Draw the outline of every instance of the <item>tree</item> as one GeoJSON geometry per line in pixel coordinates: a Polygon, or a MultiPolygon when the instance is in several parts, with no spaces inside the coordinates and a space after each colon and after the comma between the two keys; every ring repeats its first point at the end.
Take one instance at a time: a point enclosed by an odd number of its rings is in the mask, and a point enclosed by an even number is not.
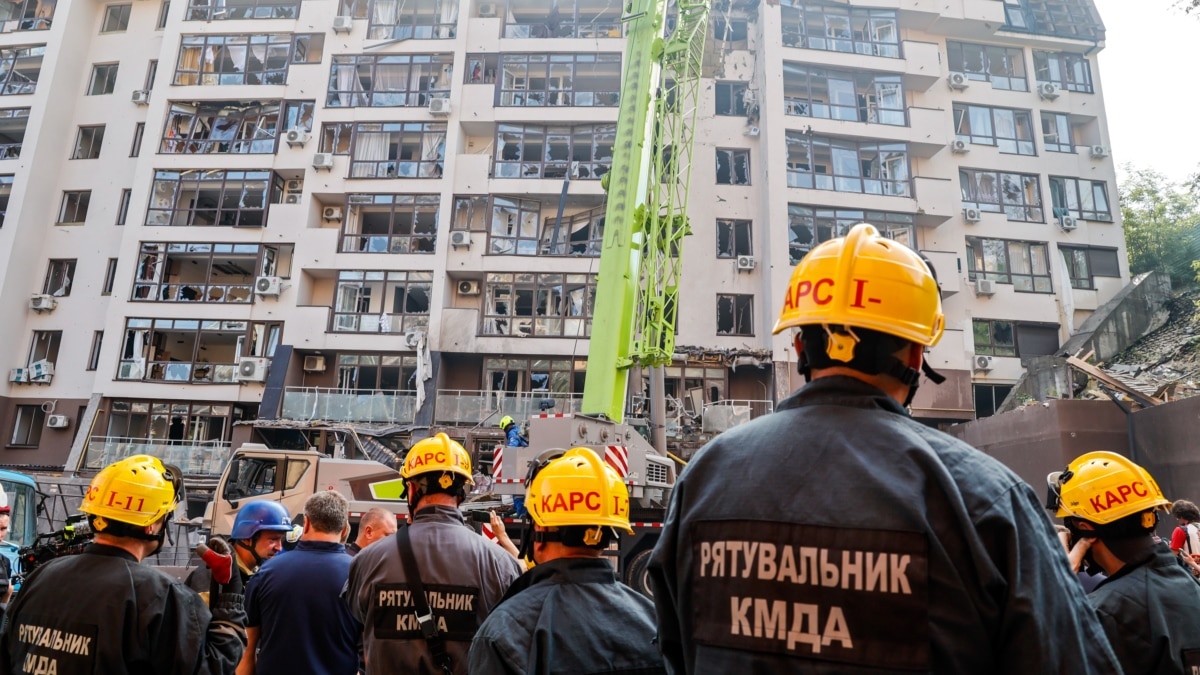
{"type": "Polygon", "coordinates": [[[1195,282],[1200,274],[1200,194],[1170,182],[1160,173],[1151,169],[1136,169],[1126,164],[1127,177],[1120,187],[1120,203],[1131,273],[1135,275],[1156,270],[1168,273],[1174,286],[1188,286],[1195,282]]]}

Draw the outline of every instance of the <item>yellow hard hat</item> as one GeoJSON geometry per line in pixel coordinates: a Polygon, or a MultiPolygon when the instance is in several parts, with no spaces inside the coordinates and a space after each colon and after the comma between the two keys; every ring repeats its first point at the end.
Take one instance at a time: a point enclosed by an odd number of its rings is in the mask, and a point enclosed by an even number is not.
{"type": "Polygon", "coordinates": [[[629,497],[627,488],[616,471],[602,461],[594,451],[583,447],[576,447],[544,465],[527,484],[526,507],[536,524],[543,527],[582,526],[614,527],[633,534],[629,521],[629,497]]]}
{"type": "Polygon", "coordinates": [[[915,251],[900,243],[882,236],[870,224],[860,223],[852,228],[846,236],[821,243],[809,252],[794,268],[779,318],[773,330],[776,335],[787,328],[808,325],[841,325],[870,329],[927,346],[935,345],[942,335],[945,319],[942,309],[938,285],[928,266],[915,251]]]}
{"type": "Polygon", "coordinates": [[[1146,511],[1169,508],[1170,504],[1151,475],[1143,468],[1125,457],[1112,452],[1096,451],[1082,455],[1068,465],[1067,471],[1051,473],[1047,479],[1052,490],[1057,488],[1058,506],[1056,517],[1061,518],[1072,516],[1100,525],[1108,524],[1130,515],[1146,511]]]}
{"type": "MultiPolygon", "coordinates": [[[[94,477],[83,499],[80,509],[83,513],[100,518],[142,527],[152,524],[176,509],[182,487],[182,475],[178,468],[163,464],[158,458],[147,455],[134,455],[107,466],[94,477]]],[[[99,532],[105,529],[101,520],[94,525],[99,532]]]]}
{"type": "Polygon", "coordinates": [[[510,416],[506,415],[501,418],[498,423],[499,428],[503,429],[507,429],[511,425],[515,424],[515,420],[510,416]]]}
{"type": "Polygon", "coordinates": [[[471,459],[464,447],[443,433],[422,440],[412,446],[407,453],[400,474],[402,478],[408,479],[421,474],[439,472],[465,476],[467,484],[473,485],[471,459]]]}

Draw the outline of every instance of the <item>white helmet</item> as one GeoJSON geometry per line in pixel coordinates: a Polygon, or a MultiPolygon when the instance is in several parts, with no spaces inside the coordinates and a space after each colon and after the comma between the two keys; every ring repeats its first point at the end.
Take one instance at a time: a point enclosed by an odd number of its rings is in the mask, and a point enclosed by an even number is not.
{"type": "Polygon", "coordinates": [[[0,515],[5,514],[9,514],[11,510],[9,504],[7,494],[2,485],[0,485],[0,515]]]}

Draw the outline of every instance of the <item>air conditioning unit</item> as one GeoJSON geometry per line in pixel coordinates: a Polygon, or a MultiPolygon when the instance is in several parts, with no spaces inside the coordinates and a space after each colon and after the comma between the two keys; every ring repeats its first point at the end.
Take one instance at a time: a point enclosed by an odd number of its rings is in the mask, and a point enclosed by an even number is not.
{"type": "Polygon", "coordinates": [[[285,192],[292,193],[299,193],[303,191],[304,180],[300,179],[290,179],[285,182],[285,192]]]}
{"type": "Polygon", "coordinates": [[[760,127],[756,126],[749,126],[744,130],[743,134],[746,136],[755,137],[759,136],[761,132],[760,127]]]}
{"type": "Polygon", "coordinates": [[[756,266],[756,260],[753,256],[747,255],[738,255],[736,261],[736,269],[740,271],[746,271],[753,270],[756,266]]]}
{"type": "Polygon", "coordinates": [[[30,383],[29,368],[12,368],[9,373],[8,381],[12,383],[30,383]]]}
{"type": "Polygon", "coordinates": [[[1060,94],[1061,86],[1055,83],[1046,82],[1038,84],[1037,91],[1041,99],[1051,100],[1056,99],[1060,94]]]}
{"type": "Polygon", "coordinates": [[[54,415],[48,415],[46,419],[46,427],[54,429],[64,429],[69,427],[70,419],[68,416],[64,415],[52,414],[54,415]]]}
{"type": "Polygon", "coordinates": [[[478,4],[478,16],[481,18],[493,18],[497,16],[497,8],[495,3],[486,2],[478,4]]]}
{"type": "Polygon", "coordinates": [[[131,101],[136,104],[141,105],[148,105],[150,93],[148,90],[133,90],[131,97],[131,101]]]}
{"type": "Polygon", "coordinates": [[[478,281],[470,280],[463,280],[458,282],[457,287],[459,295],[468,296],[476,295],[480,294],[480,285],[478,281]]]}
{"type": "Polygon", "coordinates": [[[353,16],[335,16],[332,23],[332,28],[335,33],[350,33],[353,29],[353,16]]]}
{"type": "Polygon", "coordinates": [[[275,276],[260,276],[256,278],[255,287],[255,292],[261,296],[280,296],[282,289],[282,278],[275,276]]]}
{"type": "Polygon", "coordinates": [[[1068,232],[1073,231],[1077,226],[1077,220],[1073,217],[1065,215],[1058,217],[1058,223],[1061,229],[1068,232]]]}
{"type": "Polygon", "coordinates": [[[989,372],[992,368],[993,357],[985,355],[978,355],[974,357],[974,370],[978,372],[989,372]]]}
{"type": "Polygon", "coordinates": [[[459,230],[450,232],[450,242],[453,247],[458,247],[469,248],[471,244],[471,236],[470,232],[463,230],[459,230]]]}
{"type": "Polygon", "coordinates": [[[977,279],[975,283],[975,292],[977,296],[987,296],[994,295],[996,291],[996,281],[989,279],[977,279]]]}
{"type": "Polygon", "coordinates": [[[343,212],[341,207],[335,206],[325,206],[322,210],[322,216],[325,221],[341,221],[343,217],[343,212]]]}
{"type": "Polygon", "coordinates": [[[243,382],[261,382],[265,381],[269,364],[269,359],[258,357],[244,357],[239,361],[237,379],[243,382]]]}
{"type": "Polygon", "coordinates": [[[321,373],[326,371],[326,366],[325,357],[321,355],[308,355],[304,357],[303,366],[303,370],[307,372],[321,373]]]}
{"type": "Polygon", "coordinates": [[[1101,145],[1090,146],[1090,156],[1094,159],[1103,159],[1110,156],[1110,151],[1109,147],[1101,145]]]}
{"type": "Polygon", "coordinates": [[[422,334],[420,331],[412,330],[405,333],[405,343],[407,347],[414,348],[418,347],[422,334]]]}
{"type": "Polygon", "coordinates": [[[964,220],[969,223],[978,223],[981,219],[981,212],[978,208],[968,207],[962,210],[964,220]]]}
{"type": "Polygon", "coordinates": [[[30,308],[36,312],[51,311],[55,309],[56,305],[56,301],[53,296],[46,294],[34,294],[30,300],[30,308]]]}
{"type": "Polygon", "coordinates": [[[298,193],[286,193],[284,199],[284,204],[300,204],[302,200],[302,195],[298,193]]]}
{"type": "Polygon", "coordinates": [[[328,170],[332,170],[334,165],[334,157],[333,153],[314,153],[313,158],[312,165],[315,169],[319,170],[323,169],[328,170]]]}
{"type": "Polygon", "coordinates": [[[451,113],[451,103],[449,98],[443,97],[430,98],[429,105],[429,112],[435,116],[449,116],[451,113]]]}
{"type": "Polygon", "coordinates": [[[966,140],[956,139],[951,142],[950,146],[953,153],[960,154],[964,154],[970,151],[969,143],[966,140]]]}
{"type": "Polygon", "coordinates": [[[287,131],[285,139],[289,146],[294,147],[301,147],[309,141],[312,135],[306,130],[298,128],[293,128],[287,131]]]}
{"type": "Polygon", "coordinates": [[[948,77],[948,84],[951,89],[961,91],[966,89],[969,85],[969,81],[965,73],[957,72],[951,72],[948,77]]]}
{"type": "Polygon", "coordinates": [[[55,364],[47,360],[43,359],[30,364],[28,369],[30,381],[48,383],[55,372],[55,364]]]}

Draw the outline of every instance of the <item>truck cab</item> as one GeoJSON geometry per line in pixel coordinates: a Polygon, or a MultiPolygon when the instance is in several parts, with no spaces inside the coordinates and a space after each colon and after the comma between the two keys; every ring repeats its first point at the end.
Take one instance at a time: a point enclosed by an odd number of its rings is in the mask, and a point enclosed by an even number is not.
{"type": "Polygon", "coordinates": [[[10,568],[14,574],[19,573],[18,551],[22,548],[32,545],[37,535],[37,491],[35,481],[30,477],[20,473],[0,469],[0,485],[6,494],[10,511],[10,528],[6,538],[0,544],[0,554],[7,558],[10,564],[10,568]]]}

